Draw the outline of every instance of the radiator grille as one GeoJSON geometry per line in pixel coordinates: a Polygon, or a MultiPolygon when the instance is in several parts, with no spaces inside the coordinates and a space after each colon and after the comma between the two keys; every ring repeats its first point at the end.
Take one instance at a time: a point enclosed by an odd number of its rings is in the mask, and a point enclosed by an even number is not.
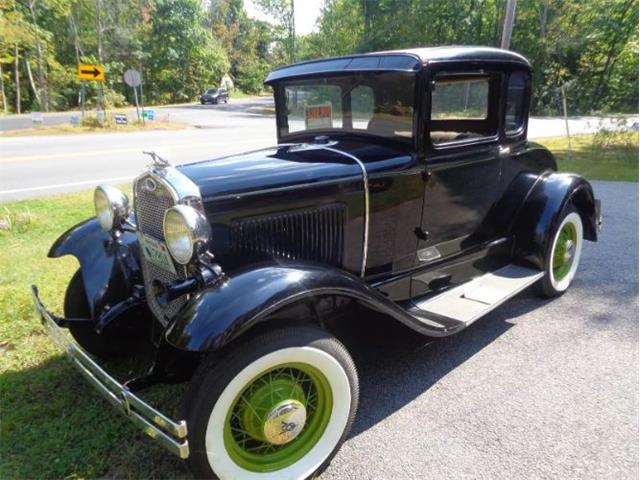
{"type": "Polygon", "coordinates": [[[234,254],[253,260],[274,258],[311,261],[338,266],[343,262],[345,209],[343,205],[328,205],[320,207],[292,211],[284,213],[239,220],[232,223],[231,228],[232,246],[234,254]]]}
{"type": "MultiPolygon", "coordinates": [[[[134,188],[135,209],[137,226],[140,233],[150,236],[159,241],[164,242],[163,224],[165,211],[176,205],[170,191],[161,183],[153,178],[155,189],[151,190],[147,188],[145,181],[153,177],[143,176],[136,181],[134,188]]],[[[155,279],[166,284],[186,277],[186,270],[184,266],[174,262],[176,274],[161,268],[147,261],[141,252],[141,261],[148,304],[155,315],[163,324],[167,321],[165,317],[172,318],[188,300],[186,296],[181,297],[169,303],[167,307],[163,308],[157,303],[153,294],[152,284],[155,279]]]]}

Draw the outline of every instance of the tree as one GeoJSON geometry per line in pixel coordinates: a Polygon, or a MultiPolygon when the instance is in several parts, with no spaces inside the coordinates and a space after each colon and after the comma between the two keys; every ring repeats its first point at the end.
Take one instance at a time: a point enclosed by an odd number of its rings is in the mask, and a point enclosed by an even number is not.
{"type": "Polygon", "coordinates": [[[252,19],[248,17],[242,0],[213,0],[210,5],[209,20],[214,37],[218,39],[226,52],[231,66],[230,71],[235,81],[235,85],[245,92],[256,93],[262,91],[264,79],[272,66],[277,61],[271,52],[270,45],[274,38],[273,28],[269,23],[252,19]]]}
{"type": "Polygon", "coordinates": [[[227,56],[217,40],[212,37],[211,33],[205,26],[205,18],[201,3],[197,0],[157,0],[152,15],[150,37],[148,38],[150,55],[147,77],[150,81],[147,90],[152,99],[162,101],[188,101],[193,99],[202,89],[212,85],[219,85],[221,78],[229,69],[229,62],[227,56]]]}
{"type": "MultiPolygon", "coordinates": [[[[560,114],[559,87],[566,86],[571,113],[589,113],[599,111],[637,111],[638,91],[638,0],[530,0],[518,3],[511,45],[512,49],[525,55],[532,62],[534,74],[533,113],[560,114]]],[[[331,0],[327,0],[319,21],[319,31],[303,40],[305,58],[399,48],[461,44],[498,46],[506,0],[331,0]]]]}
{"type": "Polygon", "coordinates": [[[296,54],[295,10],[294,7],[294,0],[255,0],[255,3],[266,13],[272,16],[278,23],[283,32],[279,40],[284,46],[283,50],[287,52],[290,64],[295,62],[296,54]]]}

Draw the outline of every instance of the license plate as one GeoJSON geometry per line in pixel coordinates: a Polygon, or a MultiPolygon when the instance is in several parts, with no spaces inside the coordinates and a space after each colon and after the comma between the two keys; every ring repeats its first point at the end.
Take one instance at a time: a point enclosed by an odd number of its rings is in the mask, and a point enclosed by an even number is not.
{"type": "Polygon", "coordinates": [[[142,251],[145,258],[151,263],[174,274],[176,274],[172,258],[165,244],[150,237],[145,235],[140,235],[140,242],[142,251]]]}

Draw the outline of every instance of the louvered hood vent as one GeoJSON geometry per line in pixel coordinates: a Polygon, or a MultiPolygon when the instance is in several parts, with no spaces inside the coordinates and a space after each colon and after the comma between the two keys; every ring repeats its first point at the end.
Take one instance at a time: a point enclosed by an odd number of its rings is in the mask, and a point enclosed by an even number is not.
{"type": "Polygon", "coordinates": [[[240,219],[231,223],[231,237],[234,254],[250,257],[246,260],[264,260],[273,258],[310,261],[337,266],[341,266],[343,261],[345,210],[344,205],[334,204],[257,217],[240,219]]]}

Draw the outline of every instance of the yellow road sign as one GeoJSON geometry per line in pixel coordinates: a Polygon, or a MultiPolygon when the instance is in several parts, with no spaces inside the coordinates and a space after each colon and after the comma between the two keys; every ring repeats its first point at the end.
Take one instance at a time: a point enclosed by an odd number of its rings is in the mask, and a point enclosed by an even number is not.
{"type": "Polygon", "coordinates": [[[103,65],[78,64],[77,75],[79,80],[99,81],[103,81],[106,79],[104,74],[105,70],[103,65]]]}

